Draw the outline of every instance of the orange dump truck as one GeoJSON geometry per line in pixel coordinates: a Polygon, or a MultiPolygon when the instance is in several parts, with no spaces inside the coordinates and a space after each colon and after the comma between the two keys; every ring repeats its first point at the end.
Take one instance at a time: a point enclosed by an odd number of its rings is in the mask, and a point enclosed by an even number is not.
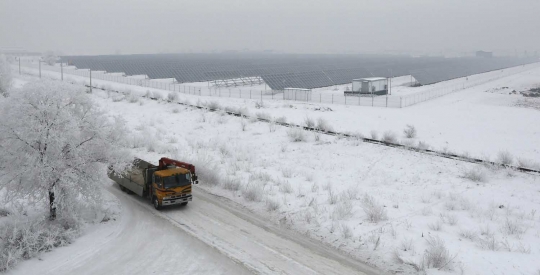
{"type": "Polygon", "coordinates": [[[192,200],[192,185],[198,183],[194,165],[187,163],[167,158],[160,158],[158,167],[140,159],[135,159],[131,170],[127,171],[120,176],[109,172],[109,177],[118,184],[123,191],[134,193],[144,198],[148,198],[154,206],[158,210],[165,206],[180,204],[185,205],[192,200]]]}

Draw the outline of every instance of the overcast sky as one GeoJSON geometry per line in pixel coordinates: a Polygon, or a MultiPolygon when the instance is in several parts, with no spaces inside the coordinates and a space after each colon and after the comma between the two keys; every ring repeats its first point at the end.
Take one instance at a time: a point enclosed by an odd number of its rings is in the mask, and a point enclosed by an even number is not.
{"type": "Polygon", "coordinates": [[[532,54],[540,48],[540,0],[534,0],[288,0],[84,0],[0,0],[0,48],[20,48],[33,51],[55,50],[67,54],[112,54],[118,51],[122,53],[201,52],[248,49],[253,51],[268,50],[299,53],[346,53],[395,51],[417,53],[458,53],[480,49],[489,51],[513,53],[517,50],[521,55],[526,49],[532,54]]]}

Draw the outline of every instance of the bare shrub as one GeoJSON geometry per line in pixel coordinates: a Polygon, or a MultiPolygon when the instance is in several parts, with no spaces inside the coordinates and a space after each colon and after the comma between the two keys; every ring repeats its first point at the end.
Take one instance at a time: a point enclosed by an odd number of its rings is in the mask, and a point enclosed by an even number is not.
{"type": "Polygon", "coordinates": [[[509,235],[516,235],[518,238],[526,232],[526,228],[520,223],[518,221],[512,220],[507,217],[502,226],[501,225],[501,230],[504,234],[509,235]]]}
{"type": "Polygon", "coordinates": [[[406,138],[416,138],[417,134],[416,128],[412,125],[407,125],[403,132],[406,138]]]}
{"type": "Polygon", "coordinates": [[[265,108],[265,105],[263,101],[258,101],[256,102],[255,103],[255,108],[258,109],[265,108]]]}
{"type": "Polygon", "coordinates": [[[468,239],[472,241],[475,241],[478,237],[478,233],[476,231],[472,230],[466,230],[464,229],[459,231],[459,236],[463,238],[468,239]]]}
{"type": "Polygon", "coordinates": [[[303,130],[299,128],[292,128],[287,131],[287,134],[289,138],[292,142],[305,142],[306,140],[306,135],[304,134],[304,130],[303,130]]]}
{"type": "Polygon", "coordinates": [[[279,191],[283,193],[289,194],[293,192],[293,189],[291,185],[288,181],[282,181],[279,187],[279,191]]]}
{"type": "Polygon", "coordinates": [[[484,238],[479,238],[478,237],[477,242],[480,248],[485,249],[483,250],[497,251],[501,248],[500,243],[501,242],[498,242],[494,236],[487,236],[484,238]]]}
{"type": "Polygon", "coordinates": [[[404,239],[402,240],[400,245],[400,249],[404,251],[412,251],[414,248],[413,239],[411,238],[409,239],[404,239]]]}
{"type": "Polygon", "coordinates": [[[341,227],[341,234],[344,239],[350,239],[352,237],[353,233],[351,229],[348,225],[344,224],[342,224],[341,227]]]}
{"type": "Polygon", "coordinates": [[[470,180],[474,182],[485,182],[487,181],[487,177],[485,173],[481,168],[477,167],[474,168],[469,170],[467,170],[463,173],[462,177],[470,180]]]}
{"type": "Polygon", "coordinates": [[[443,240],[438,237],[429,236],[426,239],[428,246],[424,254],[424,263],[426,267],[431,268],[444,269],[452,270],[452,262],[453,258],[451,258],[450,254],[443,241],[443,240]]]}
{"type": "Polygon", "coordinates": [[[316,128],[317,130],[326,132],[331,131],[333,131],[333,127],[324,119],[322,118],[318,118],[316,128]]]}
{"type": "MultiPolygon", "coordinates": [[[[337,220],[343,220],[351,217],[353,213],[353,208],[352,204],[350,200],[341,200],[335,207],[333,212],[332,215],[332,219],[337,220]]],[[[329,202],[330,200],[330,193],[329,195],[329,202]]]]}
{"type": "Polygon", "coordinates": [[[282,175],[286,178],[291,178],[295,176],[296,174],[296,173],[292,168],[288,167],[283,167],[282,170],[282,175]]]}
{"type": "Polygon", "coordinates": [[[438,220],[434,223],[432,223],[428,224],[428,226],[431,230],[436,231],[440,231],[442,229],[442,225],[441,221],[438,220]]]}
{"type": "Polygon", "coordinates": [[[169,92],[167,96],[167,100],[170,102],[177,102],[178,100],[178,94],[175,92],[169,92]]]}
{"type": "Polygon", "coordinates": [[[276,130],[276,125],[275,121],[270,121],[270,123],[268,123],[269,131],[271,132],[275,132],[276,130]]]}
{"type": "Polygon", "coordinates": [[[280,202],[272,199],[267,199],[266,201],[266,205],[267,211],[271,211],[269,212],[275,211],[279,209],[281,205],[280,206],[280,202]]]}
{"type": "Polygon", "coordinates": [[[314,128],[315,126],[316,125],[314,120],[313,119],[309,117],[305,117],[304,122],[304,126],[310,128],[314,128]]]}
{"type": "Polygon", "coordinates": [[[328,203],[332,205],[336,203],[337,203],[338,199],[338,195],[334,193],[335,192],[331,189],[328,189],[328,203]]]}
{"type": "Polygon", "coordinates": [[[362,199],[362,207],[369,221],[372,222],[376,223],[380,221],[385,220],[388,218],[386,209],[381,205],[371,196],[367,194],[366,193],[362,199]]]}
{"type": "Polygon", "coordinates": [[[497,162],[498,162],[504,165],[512,165],[514,161],[514,159],[512,155],[507,151],[500,151],[497,156],[497,162]]]}
{"type": "Polygon", "coordinates": [[[239,179],[230,177],[226,177],[221,183],[221,185],[224,189],[232,191],[237,191],[240,189],[241,185],[241,183],[239,179]]]}
{"type": "Polygon", "coordinates": [[[382,140],[385,142],[390,143],[396,143],[397,141],[397,136],[394,132],[390,131],[385,131],[387,132],[384,132],[382,140]]]}
{"type": "Polygon", "coordinates": [[[358,199],[358,195],[359,191],[358,187],[354,186],[350,186],[344,193],[345,197],[351,200],[356,200],[358,199]]]}
{"type": "Polygon", "coordinates": [[[254,201],[259,202],[262,200],[263,194],[263,188],[259,185],[250,183],[242,190],[242,194],[245,199],[249,201],[254,201]]]}

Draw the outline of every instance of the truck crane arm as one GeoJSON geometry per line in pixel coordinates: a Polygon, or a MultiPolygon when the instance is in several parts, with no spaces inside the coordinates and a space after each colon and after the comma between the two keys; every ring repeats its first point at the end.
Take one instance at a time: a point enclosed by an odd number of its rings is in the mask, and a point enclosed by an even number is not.
{"type": "Polygon", "coordinates": [[[188,163],[163,157],[159,161],[158,171],[159,170],[166,169],[168,164],[169,165],[175,165],[175,166],[184,168],[190,171],[192,175],[193,182],[198,185],[198,178],[196,174],[195,167],[193,164],[188,163]]]}

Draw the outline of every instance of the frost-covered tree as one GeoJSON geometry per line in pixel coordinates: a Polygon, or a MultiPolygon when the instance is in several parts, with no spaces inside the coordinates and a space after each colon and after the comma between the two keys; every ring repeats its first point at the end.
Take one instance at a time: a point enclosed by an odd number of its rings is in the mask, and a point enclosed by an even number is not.
{"type": "Polygon", "coordinates": [[[101,111],[80,87],[53,81],[40,81],[27,84],[19,91],[0,103],[0,188],[5,189],[6,198],[10,200],[25,199],[32,203],[45,203],[49,207],[51,219],[55,219],[57,214],[69,213],[75,205],[99,203],[102,183],[107,181],[106,169],[110,167],[117,172],[121,172],[129,166],[130,157],[128,151],[123,148],[126,132],[125,121],[118,117],[112,117],[101,111]]]}
{"type": "Polygon", "coordinates": [[[9,89],[11,88],[12,80],[11,69],[7,60],[5,56],[4,55],[0,55],[0,96],[7,97],[9,94],[9,89]]]}

